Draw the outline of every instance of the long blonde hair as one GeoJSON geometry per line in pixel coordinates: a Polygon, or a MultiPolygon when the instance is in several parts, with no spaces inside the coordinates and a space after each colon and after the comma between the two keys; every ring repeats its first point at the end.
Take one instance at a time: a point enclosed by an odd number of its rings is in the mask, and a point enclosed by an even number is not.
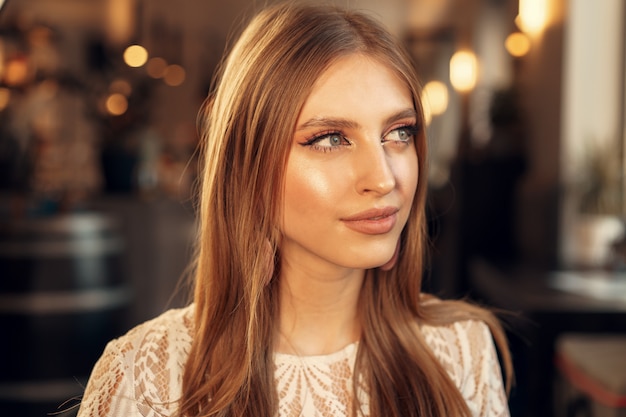
{"type": "MultiPolygon", "coordinates": [[[[268,8],[256,16],[243,32],[224,62],[205,112],[202,116],[204,157],[199,218],[200,223],[195,276],[195,320],[194,339],[184,373],[180,410],[182,416],[275,416],[278,408],[273,371],[273,342],[278,312],[278,284],[280,257],[280,233],[276,227],[279,222],[286,162],[297,117],[316,80],[337,58],[354,53],[365,54],[388,66],[404,80],[413,97],[416,110],[421,114],[418,81],[409,56],[398,42],[378,23],[364,14],[328,7],[282,4],[268,8]]],[[[416,323],[444,324],[472,317],[488,322],[503,354],[506,367],[510,371],[510,362],[503,332],[494,316],[485,310],[460,302],[427,303],[420,289],[424,254],[426,181],[420,179],[409,219],[401,237],[401,252],[396,266],[388,271],[368,270],[361,293],[360,310],[363,332],[354,372],[367,386],[371,416],[459,416],[470,415],[460,393],[420,336],[416,323]]],[[[426,178],[426,139],[423,129],[416,142],[420,178],[426,178]]]]}

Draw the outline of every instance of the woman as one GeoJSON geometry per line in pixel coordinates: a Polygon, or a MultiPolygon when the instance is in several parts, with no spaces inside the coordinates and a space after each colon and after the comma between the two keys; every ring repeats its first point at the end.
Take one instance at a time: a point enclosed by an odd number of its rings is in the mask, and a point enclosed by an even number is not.
{"type": "Polygon", "coordinates": [[[462,302],[438,300],[420,292],[425,235],[426,143],[417,80],[407,54],[379,24],[361,14],[330,8],[288,5],[268,7],[249,24],[225,61],[203,121],[204,166],[201,200],[194,303],[185,309],[172,310],[110,343],[94,370],[83,399],[79,416],[299,416],[508,416],[501,374],[489,327],[498,343],[509,375],[510,361],[503,333],[492,313],[462,302]]]}

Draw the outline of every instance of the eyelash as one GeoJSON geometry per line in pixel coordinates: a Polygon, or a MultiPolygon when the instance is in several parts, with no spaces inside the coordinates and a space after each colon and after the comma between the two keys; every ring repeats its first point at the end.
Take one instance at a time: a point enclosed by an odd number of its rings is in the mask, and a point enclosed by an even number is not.
{"type": "Polygon", "coordinates": [[[316,135],[308,139],[300,145],[311,147],[312,149],[317,150],[324,152],[329,152],[338,149],[340,146],[323,146],[315,145],[319,142],[330,137],[337,136],[341,138],[343,142],[341,146],[352,145],[351,143],[342,132],[338,131],[328,131],[316,135]]]}
{"type": "MultiPolygon", "coordinates": [[[[330,152],[338,149],[342,146],[352,145],[352,143],[341,131],[328,131],[316,135],[304,141],[301,145],[304,146],[311,147],[312,149],[324,152],[330,152]],[[343,142],[342,145],[336,146],[320,146],[316,144],[321,141],[329,138],[333,136],[337,136],[341,138],[343,142]]],[[[400,131],[405,130],[411,138],[415,138],[419,131],[418,125],[414,124],[406,124],[393,129],[383,136],[382,143],[395,142],[404,144],[409,142],[410,139],[406,141],[384,140],[384,137],[395,131],[400,131]]]]}
{"type": "Polygon", "coordinates": [[[384,136],[383,137],[383,144],[389,142],[393,142],[402,143],[404,144],[409,142],[410,140],[415,138],[419,132],[419,126],[416,124],[408,124],[406,125],[400,126],[396,128],[391,130],[384,136]],[[384,140],[384,137],[395,131],[402,131],[402,130],[406,131],[408,134],[410,138],[405,141],[384,140]]]}

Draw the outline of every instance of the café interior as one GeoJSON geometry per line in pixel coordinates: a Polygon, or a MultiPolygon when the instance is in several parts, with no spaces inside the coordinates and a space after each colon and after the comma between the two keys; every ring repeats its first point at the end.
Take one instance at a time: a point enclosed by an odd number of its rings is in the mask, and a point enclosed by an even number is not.
{"type": "MultiPolygon", "coordinates": [[[[423,277],[424,290],[443,298],[463,298],[496,309],[505,324],[513,357],[516,378],[508,400],[512,417],[583,416],[626,416],[626,57],[626,2],[620,0],[336,0],[326,2],[370,12],[406,44],[420,76],[429,147],[428,202],[429,261],[423,277]]],[[[3,341],[0,362],[0,416],[73,416],[90,371],[108,341],[168,309],[189,303],[189,268],[195,234],[195,186],[198,175],[197,117],[221,58],[248,18],[270,0],[178,0],[0,0],[0,327],[3,341]]]]}

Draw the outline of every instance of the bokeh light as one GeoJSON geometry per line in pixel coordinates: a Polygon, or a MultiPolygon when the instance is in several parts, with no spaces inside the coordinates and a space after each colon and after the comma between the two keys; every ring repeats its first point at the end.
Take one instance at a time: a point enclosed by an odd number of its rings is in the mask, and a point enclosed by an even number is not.
{"type": "Polygon", "coordinates": [[[512,56],[517,57],[521,57],[525,55],[529,52],[531,44],[530,43],[530,39],[524,34],[520,32],[514,32],[507,37],[505,41],[505,48],[512,56]]]}
{"type": "Polygon", "coordinates": [[[29,74],[29,68],[28,61],[24,58],[21,57],[10,60],[6,65],[4,72],[4,80],[8,86],[18,86],[24,84],[28,80],[29,74]]]}
{"type": "Polygon", "coordinates": [[[118,93],[114,93],[109,95],[106,101],[105,106],[108,113],[112,115],[117,116],[124,114],[128,108],[128,103],[127,98],[122,94],[118,93]]]}
{"type": "Polygon", "coordinates": [[[127,47],[123,54],[124,60],[127,65],[131,67],[140,67],[144,65],[148,59],[148,52],[143,46],[137,45],[132,45],[127,47]]]}
{"type": "Polygon", "coordinates": [[[146,67],[147,74],[151,77],[157,79],[164,77],[168,64],[166,60],[160,57],[153,57],[148,60],[146,67]]]}
{"type": "Polygon", "coordinates": [[[127,97],[131,96],[132,90],[132,86],[127,80],[123,79],[116,79],[110,83],[109,88],[110,93],[119,93],[127,97]]]}
{"type": "Polygon", "coordinates": [[[475,54],[470,51],[464,50],[455,52],[450,61],[450,81],[455,89],[461,92],[467,92],[473,89],[476,85],[478,68],[477,60],[475,54]]]}
{"type": "Polygon", "coordinates": [[[431,113],[434,116],[443,114],[447,110],[449,100],[448,89],[444,83],[440,81],[429,81],[424,87],[422,91],[422,102],[427,102],[431,113]]]}
{"type": "Polygon", "coordinates": [[[0,111],[4,110],[8,106],[10,99],[11,94],[9,89],[0,87],[0,111]]]}
{"type": "Polygon", "coordinates": [[[170,65],[166,68],[165,73],[163,77],[165,83],[169,86],[177,86],[181,85],[184,81],[186,77],[186,73],[183,67],[179,65],[173,64],[175,65],[170,65]]]}
{"type": "Polygon", "coordinates": [[[541,32],[545,27],[547,19],[547,14],[548,0],[519,0],[519,11],[518,18],[516,19],[516,23],[525,33],[534,34],[541,32]]]}

